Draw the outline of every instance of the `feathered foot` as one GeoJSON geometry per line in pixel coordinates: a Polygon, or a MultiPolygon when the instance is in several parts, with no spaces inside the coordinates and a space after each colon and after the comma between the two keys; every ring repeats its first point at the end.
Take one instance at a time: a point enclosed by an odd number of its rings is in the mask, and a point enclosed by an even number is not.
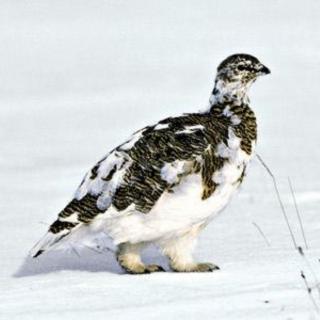
{"type": "Polygon", "coordinates": [[[193,258],[192,252],[194,248],[196,241],[197,236],[201,229],[202,229],[203,225],[199,225],[192,228],[182,236],[165,241],[161,242],[160,245],[164,254],[168,257],[171,269],[176,272],[210,272],[221,269],[217,265],[210,263],[196,263],[193,258]]]}
{"type": "Polygon", "coordinates": [[[144,244],[137,244],[123,243],[118,246],[118,250],[116,256],[117,256],[117,260],[121,267],[127,272],[131,274],[143,274],[155,272],[160,272],[165,271],[161,266],[154,264],[149,265],[145,265],[141,260],[140,251],[144,244]]]}
{"type": "Polygon", "coordinates": [[[178,272],[212,272],[220,269],[218,266],[212,263],[193,263],[191,264],[183,264],[177,265],[172,264],[171,267],[173,271],[178,272]]]}

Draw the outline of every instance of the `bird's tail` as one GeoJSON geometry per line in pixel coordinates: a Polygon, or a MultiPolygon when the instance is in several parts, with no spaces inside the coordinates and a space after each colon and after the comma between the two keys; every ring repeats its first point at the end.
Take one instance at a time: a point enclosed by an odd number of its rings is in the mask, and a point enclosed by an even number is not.
{"type": "Polygon", "coordinates": [[[69,222],[71,221],[65,221],[65,218],[61,217],[61,213],[60,212],[58,219],[50,226],[48,231],[43,238],[39,240],[34,247],[30,250],[30,255],[35,258],[42,254],[43,252],[51,250],[61,246],[65,242],[61,240],[66,240],[71,232],[73,232],[82,224],[78,221],[69,222]]]}
{"type": "Polygon", "coordinates": [[[44,252],[52,249],[58,245],[58,243],[70,233],[70,230],[66,230],[62,231],[57,234],[52,233],[50,230],[45,234],[45,236],[38,241],[35,246],[31,249],[30,254],[33,258],[35,258],[42,254],[44,252]]]}
{"type": "Polygon", "coordinates": [[[103,211],[96,207],[96,197],[88,194],[80,200],[74,199],[59,213],[58,218],[49,228],[47,233],[32,249],[30,254],[34,257],[37,257],[44,252],[61,246],[68,238],[68,242],[72,238],[75,242],[82,238],[77,236],[81,236],[81,232],[79,233],[81,226],[88,225],[94,217],[103,211]]]}

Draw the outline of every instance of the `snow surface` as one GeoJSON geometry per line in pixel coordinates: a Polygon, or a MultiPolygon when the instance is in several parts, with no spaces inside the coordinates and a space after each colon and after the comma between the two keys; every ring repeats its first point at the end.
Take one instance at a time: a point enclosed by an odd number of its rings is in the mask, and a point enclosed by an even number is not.
{"type": "MultiPolygon", "coordinates": [[[[320,231],[319,101],[318,97],[320,78],[320,1],[256,1],[252,0],[190,1],[147,0],[129,1],[39,0],[35,1],[1,0],[0,5],[0,129],[0,244],[0,319],[296,319],[315,319],[319,317],[300,275],[302,269],[310,285],[314,287],[320,277],[320,231]],[[215,68],[226,56],[237,52],[245,52],[255,55],[272,70],[272,74],[256,82],[251,89],[251,104],[257,115],[259,126],[258,151],[276,175],[293,231],[300,246],[303,242],[287,180],[289,175],[293,183],[309,246],[305,260],[295,251],[279,207],[270,177],[256,160],[251,164],[243,187],[227,209],[205,229],[201,236],[196,252],[199,261],[212,261],[220,265],[221,271],[205,274],[179,274],[171,272],[139,276],[124,275],[110,251],[96,252],[85,248],[79,252],[58,252],[45,255],[36,260],[27,259],[27,254],[72,195],[87,170],[115,146],[126,141],[133,132],[170,115],[197,110],[207,105],[213,83],[215,68]],[[266,242],[256,226],[261,229],[270,245],[266,242]]],[[[144,255],[146,261],[166,264],[165,259],[158,256],[156,248],[150,248],[144,255]]],[[[320,306],[319,294],[313,289],[312,294],[316,303],[320,306]]]]}

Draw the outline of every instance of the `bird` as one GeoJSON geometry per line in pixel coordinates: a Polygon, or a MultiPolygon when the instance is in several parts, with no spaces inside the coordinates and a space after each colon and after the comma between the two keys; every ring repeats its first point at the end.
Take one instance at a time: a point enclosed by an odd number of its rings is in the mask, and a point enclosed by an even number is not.
{"type": "Polygon", "coordinates": [[[31,250],[31,255],[35,258],[48,251],[82,239],[87,234],[107,234],[116,246],[115,258],[126,273],[141,274],[161,271],[165,271],[162,266],[155,264],[145,264],[141,257],[141,250],[151,244],[156,245],[167,259],[171,270],[177,272],[210,272],[220,269],[214,263],[194,261],[193,253],[199,233],[225,208],[245,177],[248,164],[254,155],[257,138],[257,124],[255,114],[249,105],[248,90],[258,77],[269,74],[270,70],[255,57],[249,54],[239,53],[227,57],[218,65],[213,90],[210,96],[208,106],[202,111],[169,117],[135,132],[128,140],[112,150],[88,171],[75,193],[73,198],[59,214],[57,218],[50,226],[46,234],[31,250]]]}

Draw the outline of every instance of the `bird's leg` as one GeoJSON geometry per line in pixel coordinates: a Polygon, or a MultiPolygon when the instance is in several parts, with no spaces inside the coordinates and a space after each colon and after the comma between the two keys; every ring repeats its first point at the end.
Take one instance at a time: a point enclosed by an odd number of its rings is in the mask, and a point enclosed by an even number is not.
{"type": "Polygon", "coordinates": [[[165,242],[162,242],[160,245],[164,254],[168,257],[171,269],[177,272],[211,272],[220,268],[212,263],[196,263],[193,258],[192,252],[196,243],[196,238],[199,232],[202,228],[202,226],[195,226],[182,236],[178,238],[171,239],[165,242]]]}
{"type": "Polygon", "coordinates": [[[124,243],[121,243],[118,248],[116,255],[117,256],[117,260],[121,267],[129,273],[134,274],[141,274],[155,272],[164,271],[163,267],[156,265],[146,265],[141,261],[140,250],[143,248],[145,244],[141,243],[136,244],[132,244],[128,242],[124,243]]]}

